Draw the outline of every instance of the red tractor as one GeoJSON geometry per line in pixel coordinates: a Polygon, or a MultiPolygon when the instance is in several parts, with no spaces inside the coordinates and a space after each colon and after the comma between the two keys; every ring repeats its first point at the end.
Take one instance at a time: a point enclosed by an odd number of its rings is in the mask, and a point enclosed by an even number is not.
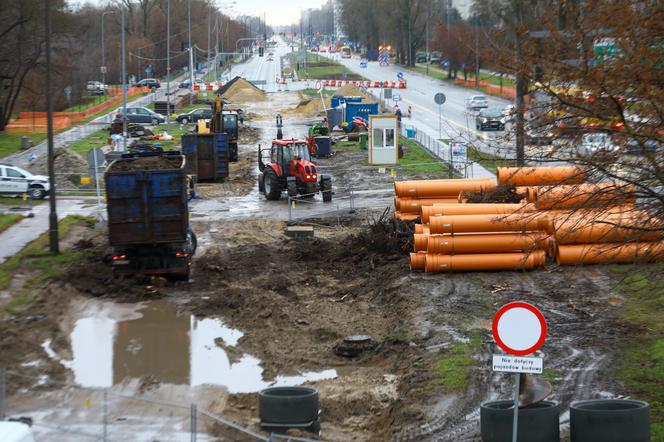
{"type": "Polygon", "coordinates": [[[311,197],[316,193],[321,192],[324,203],[332,200],[332,193],[331,176],[319,175],[317,166],[311,160],[309,145],[306,140],[296,139],[274,139],[270,149],[262,149],[258,146],[258,163],[260,172],[258,176],[259,191],[263,193],[267,200],[279,200],[283,191],[287,191],[289,197],[296,197],[298,194],[305,197],[311,197]]]}

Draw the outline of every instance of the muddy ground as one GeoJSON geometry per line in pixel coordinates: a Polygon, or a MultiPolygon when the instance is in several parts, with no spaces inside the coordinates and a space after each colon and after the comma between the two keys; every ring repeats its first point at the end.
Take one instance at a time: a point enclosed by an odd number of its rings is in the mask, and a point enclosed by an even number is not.
{"type": "MultiPolygon", "coordinates": [[[[498,307],[517,298],[537,305],[549,319],[549,338],[543,349],[548,378],[554,385],[553,398],[567,407],[570,401],[620,393],[623,388],[605,373],[611,362],[611,350],[617,348],[628,330],[613,314],[621,306],[608,303],[613,284],[599,267],[577,268],[548,267],[531,272],[452,274],[411,273],[408,264],[412,226],[395,222],[381,210],[363,210],[341,216],[320,216],[306,221],[316,226],[314,239],[290,239],[284,235],[285,222],[269,213],[286,201],[266,203],[256,192],[256,143],[266,143],[272,138],[271,113],[278,99],[244,106],[261,117],[250,123],[256,129],[240,144],[240,161],[231,165],[231,177],[224,183],[200,186],[198,192],[202,203],[218,200],[252,200],[245,213],[230,218],[222,212],[192,222],[200,241],[190,283],[173,283],[160,278],[114,279],[103,226],[74,228],[66,246],[83,254],[67,271],[38,286],[28,288],[34,301],[26,311],[4,317],[0,324],[0,353],[3,365],[12,373],[8,391],[24,412],[55,401],[51,393],[69,392],[74,383],[72,373],[59,360],[70,360],[72,349],[68,338],[79,304],[94,299],[132,304],[157,300],[172,302],[181,312],[220,319],[244,334],[233,348],[225,348],[231,361],[246,353],[259,358],[265,381],[306,371],[336,370],[337,377],[312,383],[320,390],[322,439],[339,441],[354,440],[479,440],[479,404],[485,400],[511,397],[511,376],[490,372],[490,358],[495,350],[490,331],[490,319],[498,307]],[[448,388],[447,373],[436,368],[440,361],[455,357],[459,346],[466,348],[472,362],[460,388],[448,388]],[[337,356],[332,349],[344,336],[367,333],[378,343],[376,349],[353,359],[337,356]],[[46,339],[59,359],[47,354],[42,345],[46,339]]],[[[394,177],[360,164],[365,153],[341,152],[320,162],[321,168],[332,174],[336,191],[390,189],[394,177]]],[[[256,393],[224,393],[223,388],[209,387],[203,395],[198,388],[199,406],[258,431],[256,393]]],[[[163,381],[154,375],[143,379],[126,379],[116,388],[130,388],[135,396],[158,390],[163,381]]],[[[204,430],[222,440],[246,440],[234,430],[208,423],[204,430]]],[[[306,126],[291,116],[285,121],[288,131],[298,137],[306,126]]],[[[167,390],[170,398],[194,394],[186,385],[167,390]]],[[[278,101],[285,106],[296,106],[296,94],[285,94],[278,101]]],[[[23,266],[13,276],[24,281],[32,274],[23,266]]],[[[148,406],[136,412],[150,415],[148,406]]],[[[66,418],[53,424],[67,426],[66,418]]],[[[563,429],[569,417],[562,415],[563,429]]]]}

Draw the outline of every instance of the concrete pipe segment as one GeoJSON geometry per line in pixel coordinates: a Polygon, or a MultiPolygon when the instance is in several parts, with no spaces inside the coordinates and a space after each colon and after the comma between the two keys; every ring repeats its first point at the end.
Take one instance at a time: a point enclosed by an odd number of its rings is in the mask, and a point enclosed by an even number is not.
{"type": "MultiPolygon", "coordinates": [[[[507,233],[503,234],[454,235],[433,235],[423,238],[415,238],[415,242],[416,246],[423,246],[427,247],[418,250],[426,251],[431,254],[463,254],[486,253],[521,252],[527,252],[537,250],[548,250],[549,246],[550,236],[545,233],[517,234],[507,233]]],[[[421,237],[426,235],[418,235],[421,237]]]]}
{"type": "Polygon", "coordinates": [[[649,405],[645,402],[636,400],[614,399],[612,400],[592,400],[573,402],[570,407],[570,442],[611,442],[615,441],[626,442],[650,442],[650,428],[649,405]]]}
{"type": "MultiPolygon", "coordinates": [[[[442,254],[426,254],[425,259],[425,272],[452,272],[475,271],[518,270],[530,270],[544,265],[546,258],[545,252],[540,250],[529,253],[497,253],[475,254],[446,255],[442,254]]],[[[411,262],[411,268],[415,267],[411,262]]],[[[411,260],[414,258],[411,253],[411,260]]]]}
{"type": "Polygon", "coordinates": [[[587,171],[584,167],[570,166],[557,166],[553,167],[497,167],[497,180],[499,184],[509,184],[515,186],[537,186],[567,184],[579,184],[584,182],[587,176],[587,171]]]}
{"type": "Polygon", "coordinates": [[[500,215],[484,215],[431,216],[429,225],[431,234],[481,233],[542,231],[550,233],[554,230],[551,221],[543,214],[530,215],[526,214],[500,215]]]}
{"type": "Polygon", "coordinates": [[[490,203],[475,203],[471,204],[435,204],[431,206],[421,206],[421,219],[423,223],[428,223],[431,216],[450,215],[494,214],[508,214],[520,211],[526,212],[535,210],[535,205],[490,203]]]}
{"type": "Polygon", "coordinates": [[[429,180],[407,181],[399,181],[394,183],[395,193],[398,197],[419,198],[452,198],[457,199],[459,194],[464,191],[473,192],[495,188],[497,184],[494,178],[480,178],[478,179],[449,179],[429,180]]]}
{"type": "MultiPolygon", "coordinates": [[[[560,408],[557,403],[549,401],[543,401],[519,410],[519,417],[517,431],[517,440],[527,442],[560,442],[559,423],[560,408]]],[[[483,403],[480,408],[480,429],[483,442],[511,442],[513,429],[513,399],[483,403]]]]}
{"type": "Polygon", "coordinates": [[[622,243],[589,244],[573,245],[558,245],[556,253],[556,262],[560,265],[594,264],[607,263],[631,263],[636,261],[649,262],[660,261],[664,260],[664,241],[657,242],[643,242],[622,244],[622,243]]]}

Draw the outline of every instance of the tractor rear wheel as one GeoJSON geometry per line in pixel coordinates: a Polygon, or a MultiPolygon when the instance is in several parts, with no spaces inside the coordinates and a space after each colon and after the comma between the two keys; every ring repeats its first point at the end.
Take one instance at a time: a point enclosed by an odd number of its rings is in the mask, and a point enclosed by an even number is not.
{"type": "Polygon", "coordinates": [[[263,176],[263,189],[264,195],[267,200],[279,200],[281,197],[281,187],[278,178],[272,169],[268,168],[265,172],[263,176]]]}
{"type": "Polygon", "coordinates": [[[323,200],[324,202],[328,202],[332,201],[332,186],[331,177],[326,176],[322,176],[321,178],[320,185],[320,190],[322,194],[323,200]]]}

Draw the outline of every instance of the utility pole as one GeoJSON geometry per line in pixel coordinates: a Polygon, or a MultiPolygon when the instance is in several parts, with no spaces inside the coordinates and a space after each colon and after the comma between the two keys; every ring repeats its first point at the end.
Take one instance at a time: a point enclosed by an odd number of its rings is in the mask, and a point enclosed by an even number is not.
{"type": "Polygon", "coordinates": [[[215,81],[219,81],[218,67],[219,63],[219,43],[220,27],[221,23],[220,19],[219,21],[220,15],[219,13],[215,15],[215,29],[216,33],[215,44],[215,81]]]}
{"type": "Polygon", "coordinates": [[[188,36],[189,58],[189,70],[190,90],[193,91],[189,95],[189,104],[191,107],[193,100],[192,94],[193,92],[194,82],[193,61],[193,51],[191,39],[191,0],[187,0],[188,12],[188,36]]]}
{"type": "Polygon", "coordinates": [[[107,69],[105,59],[105,25],[104,16],[108,14],[114,14],[115,11],[107,11],[102,13],[101,24],[101,37],[102,59],[101,73],[102,75],[102,82],[105,86],[105,78],[107,69]]]}
{"type": "Polygon", "coordinates": [[[141,48],[138,48],[137,51],[138,51],[137,64],[137,82],[141,80],[141,48]]]}
{"type": "Polygon", "coordinates": [[[206,65],[206,76],[209,77],[210,71],[210,52],[211,30],[211,19],[210,15],[211,10],[208,10],[207,25],[207,44],[206,65]]]}
{"type": "Polygon", "coordinates": [[[121,11],[121,44],[122,52],[121,56],[122,78],[122,83],[123,109],[122,113],[123,117],[123,152],[127,152],[127,95],[126,72],[126,65],[125,61],[126,57],[125,38],[125,11],[124,6],[121,11]]]}
{"type": "Polygon", "coordinates": [[[475,69],[476,73],[475,78],[475,87],[479,87],[480,76],[479,55],[479,28],[477,24],[476,23],[475,30],[475,69]]]}
{"type": "Polygon", "coordinates": [[[167,36],[166,40],[167,42],[166,46],[167,56],[167,73],[166,96],[167,109],[166,116],[166,125],[170,130],[170,80],[171,76],[170,53],[170,0],[167,0],[167,36]]]}
{"type": "Polygon", "coordinates": [[[524,97],[526,87],[522,64],[523,60],[522,45],[521,37],[519,30],[522,19],[521,0],[516,0],[516,6],[517,10],[516,15],[518,22],[515,28],[515,40],[516,66],[516,92],[515,102],[516,110],[516,158],[517,166],[521,167],[525,165],[524,132],[525,121],[524,114],[525,110],[524,105],[524,97]]]}
{"type": "Polygon", "coordinates": [[[50,252],[55,255],[59,254],[58,225],[56,206],[55,178],[54,165],[53,115],[52,102],[51,56],[51,13],[50,0],[45,0],[45,4],[46,60],[46,101],[47,109],[48,167],[50,191],[49,202],[50,206],[49,221],[49,244],[50,252]]]}

